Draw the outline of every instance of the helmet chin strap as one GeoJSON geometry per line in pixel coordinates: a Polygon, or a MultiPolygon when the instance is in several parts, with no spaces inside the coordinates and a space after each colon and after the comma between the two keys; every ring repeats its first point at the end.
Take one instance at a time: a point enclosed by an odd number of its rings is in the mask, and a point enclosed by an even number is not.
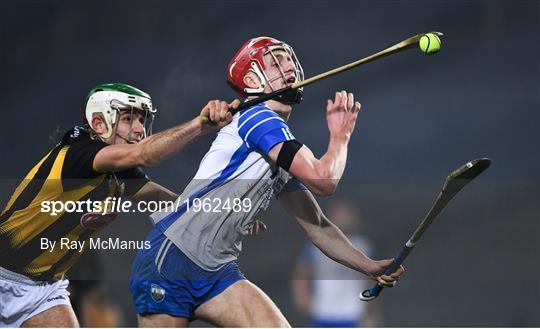
{"type": "MultiPolygon", "coordinates": [[[[283,104],[288,105],[299,104],[303,99],[303,91],[299,89],[295,90],[292,90],[275,98],[275,100],[283,104]]],[[[276,89],[272,86],[272,82],[273,82],[281,78],[285,80],[285,76],[283,74],[279,74],[270,79],[267,79],[267,82],[273,91],[274,90],[276,89]]]]}
{"type": "Polygon", "coordinates": [[[133,140],[130,139],[132,138],[128,138],[121,135],[117,133],[115,133],[115,140],[113,142],[117,141],[116,140],[116,137],[118,137],[123,140],[127,142],[129,144],[134,144],[137,142],[133,140]]]}
{"type": "Polygon", "coordinates": [[[299,104],[303,99],[303,92],[300,88],[295,90],[291,90],[275,98],[275,100],[284,104],[287,105],[299,104]]]}
{"type": "Polygon", "coordinates": [[[115,124],[113,132],[114,136],[113,143],[114,145],[116,143],[116,139],[117,137],[123,140],[129,144],[133,144],[137,143],[136,141],[132,140],[131,135],[131,130],[130,128],[130,132],[127,136],[123,136],[117,132],[117,125],[115,124]]]}

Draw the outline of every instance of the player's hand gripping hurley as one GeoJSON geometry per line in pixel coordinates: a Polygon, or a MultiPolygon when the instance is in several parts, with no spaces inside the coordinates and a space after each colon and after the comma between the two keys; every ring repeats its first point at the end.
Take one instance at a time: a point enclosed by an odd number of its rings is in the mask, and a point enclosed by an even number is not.
{"type": "MultiPolygon", "coordinates": [[[[432,207],[401,250],[390,267],[388,267],[384,274],[389,275],[397,270],[414,247],[423,234],[427,229],[434,219],[457,193],[468,183],[489,167],[491,160],[485,158],[481,158],[469,162],[454,171],[447,177],[442,189],[432,207]]],[[[379,295],[383,288],[380,284],[375,284],[372,288],[364,291],[358,297],[364,301],[370,301],[374,299],[379,295]]]]}

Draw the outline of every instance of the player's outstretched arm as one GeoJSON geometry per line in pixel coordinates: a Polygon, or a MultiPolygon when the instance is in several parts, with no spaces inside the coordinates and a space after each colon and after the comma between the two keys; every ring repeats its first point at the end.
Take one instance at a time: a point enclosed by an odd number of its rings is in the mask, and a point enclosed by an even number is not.
{"type": "Polygon", "coordinates": [[[404,271],[402,266],[394,273],[389,276],[383,275],[384,270],[392,263],[392,259],[376,261],[369,258],[360,250],[354,247],[348,239],[324,214],[312,194],[306,190],[297,190],[283,193],[279,197],[280,202],[287,212],[294,217],[305,232],[310,240],[328,257],[348,267],[363,273],[387,287],[392,287],[404,271]]]}
{"type": "Polygon", "coordinates": [[[139,166],[148,167],[156,165],[168,158],[180,150],[187,144],[199,136],[224,126],[230,122],[232,118],[228,110],[237,108],[241,101],[236,100],[229,104],[225,102],[215,100],[208,103],[201,112],[201,115],[183,124],[174,127],[153,135],[136,144],[118,144],[107,146],[98,152],[94,160],[94,168],[99,172],[106,172],[122,170],[139,166]],[[206,117],[210,119],[209,123],[205,123],[202,117],[206,117]]]}
{"type": "Polygon", "coordinates": [[[291,141],[277,144],[270,150],[269,155],[277,164],[283,167],[283,162],[285,162],[285,169],[295,177],[301,181],[307,186],[309,190],[318,195],[329,195],[333,194],[342,175],[346,164],[348,144],[352,133],[354,129],[357,118],[361,106],[359,102],[354,102],[354,95],[345,91],[336,92],[334,101],[330,100],[327,101],[327,121],[330,134],[329,144],[326,153],[318,160],[309,148],[303,145],[298,149],[293,150],[294,145],[286,143],[292,143],[291,141]],[[290,157],[291,152],[296,152],[290,161],[283,161],[290,157]]]}

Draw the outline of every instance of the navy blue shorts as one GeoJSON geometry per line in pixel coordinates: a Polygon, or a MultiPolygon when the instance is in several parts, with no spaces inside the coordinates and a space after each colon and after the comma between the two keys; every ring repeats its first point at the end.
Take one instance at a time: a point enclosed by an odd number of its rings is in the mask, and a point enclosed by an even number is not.
{"type": "Polygon", "coordinates": [[[154,228],[145,239],[150,242],[151,248],[146,250],[144,249],[139,252],[134,262],[130,283],[130,287],[137,314],[166,314],[193,320],[195,308],[217,295],[236,282],[245,278],[235,262],[230,262],[217,271],[206,271],[194,263],[171,242],[162,232],[154,228]]]}

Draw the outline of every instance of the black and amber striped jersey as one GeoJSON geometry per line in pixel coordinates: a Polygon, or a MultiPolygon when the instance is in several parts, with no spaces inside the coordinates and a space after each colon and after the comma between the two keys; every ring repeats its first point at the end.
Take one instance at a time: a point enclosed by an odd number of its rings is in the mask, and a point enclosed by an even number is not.
{"type": "Polygon", "coordinates": [[[113,173],[100,173],[95,170],[93,163],[95,155],[103,148],[108,145],[100,140],[91,138],[86,127],[78,126],[69,130],[58,144],[33,167],[15,190],[0,215],[0,267],[25,275],[35,280],[49,280],[60,277],[70,268],[81,253],[80,250],[56,247],[52,251],[42,248],[43,239],[59,242],[63,237],[73,241],[88,241],[97,228],[85,224],[83,213],[64,211],[54,215],[49,212],[43,212],[42,205],[44,201],[101,201],[108,198],[134,195],[149,180],[139,167],[113,173]]]}

